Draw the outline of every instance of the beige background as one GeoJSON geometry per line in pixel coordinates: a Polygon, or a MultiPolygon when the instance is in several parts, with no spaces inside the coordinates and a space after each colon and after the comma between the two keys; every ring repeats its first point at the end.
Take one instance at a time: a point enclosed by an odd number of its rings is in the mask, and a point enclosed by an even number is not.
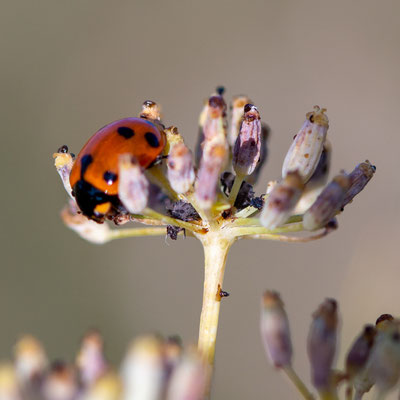
{"type": "Polygon", "coordinates": [[[334,148],[332,174],[368,158],[378,167],[374,180],[339,219],[340,230],[321,242],[303,245],[242,241],[234,246],[229,257],[225,287],[232,295],[223,302],[218,339],[214,399],[294,399],[293,389],[266,362],[258,335],[259,298],[264,288],[275,288],[283,294],[291,320],[295,350],[295,366],[307,381],[309,377],[305,343],[311,313],[323,298],[331,295],[340,301],[342,323],[341,356],[362,325],[386,311],[400,315],[399,270],[399,148],[400,82],[399,75],[400,3],[396,1],[126,1],[84,0],[80,1],[4,0],[0,17],[1,75],[1,210],[0,357],[9,357],[13,343],[20,333],[31,332],[44,341],[51,356],[71,360],[81,334],[90,326],[100,327],[106,338],[108,358],[118,362],[131,337],[144,332],[179,333],[187,343],[196,340],[202,292],[202,254],[200,244],[191,239],[173,242],[158,238],[123,240],[100,247],[88,244],[64,227],[58,215],[67,198],[52,163],[51,154],[64,143],[77,153],[90,134],[108,122],[137,113],[143,100],[152,99],[162,103],[166,123],[178,125],[191,146],[196,140],[198,114],[204,98],[220,83],[227,87],[227,99],[237,93],[249,94],[272,129],[269,161],[257,188],[263,192],[268,180],[278,177],[283,157],[306,112],[315,104],[327,107],[331,125],[329,136],[334,148]]]}

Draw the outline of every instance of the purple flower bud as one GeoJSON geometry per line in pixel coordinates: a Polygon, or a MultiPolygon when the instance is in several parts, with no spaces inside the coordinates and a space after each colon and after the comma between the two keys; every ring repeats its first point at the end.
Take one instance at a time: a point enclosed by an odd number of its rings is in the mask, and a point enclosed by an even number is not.
{"type": "Polygon", "coordinates": [[[233,167],[237,175],[242,176],[246,176],[253,173],[260,159],[261,147],[261,125],[259,112],[256,107],[248,103],[244,108],[244,114],[239,134],[236,140],[233,152],[233,159],[232,161],[233,167]]]}
{"type": "Polygon", "coordinates": [[[268,229],[273,229],[284,224],[292,213],[301,195],[304,185],[301,177],[297,171],[294,171],[287,174],[283,181],[274,185],[266,200],[265,204],[260,217],[261,224],[268,229]]]}
{"type": "Polygon", "coordinates": [[[120,200],[129,212],[135,214],[142,212],[147,205],[149,193],[149,184],[137,160],[128,154],[120,156],[119,169],[119,186],[118,191],[120,200]]]}
{"type": "Polygon", "coordinates": [[[178,194],[182,194],[187,192],[191,187],[195,179],[195,174],[193,165],[192,160],[192,155],[190,151],[184,143],[177,143],[171,147],[170,152],[168,156],[167,166],[168,170],[168,179],[172,187],[178,194]]]}
{"type": "Polygon", "coordinates": [[[225,145],[217,143],[213,144],[207,144],[207,145],[204,149],[195,189],[195,194],[200,206],[206,209],[210,209],[215,200],[217,186],[219,182],[220,173],[225,164],[227,156],[227,149],[225,145]]]}
{"type": "Polygon", "coordinates": [[[160,400],[163,391],[164,381],[164,366],[162,342],[159,338],[152,336],[145,336],[136,339],[131,346],[124,360],[121,373],[122,377],[124,394],[122,400],[160,400]]]}
{"type": "Polygon", "coordinates": [[[337,213],[341,209],[345,195],[350,185],[350,180],[348,176],[344,174],[336,176],[328,186],[324,189],[310,208],[304,215],[303,220],[303,225],[305,229],[310,231],[322,228],[328,224],[328,223],[337,213]]]}
{"type": "Polygon", "coordinates": [[[318,391],[325,391],[329,389],[331,383],[332,369],[334,359],[336,351],[337,339],[337,326],[338,322],[337,307],[336,301],[332,299],[326,299],[319,307],[313,315],[313,320],[310,327],[307,346],[309,359],[311,366],[311,376],[313,384],[318,391]]]}
{"type": "Polygon", "coordinates": [[[346,360],[346,372],[349,379],[351,379],[356,376],[359,372],[363,370],[368,360],[372,346],[373,346],[376,333],[375,326],[370,325],[365,326],[363,331],[356,339],[352,345],[347,355],[346,360]]]}
{"type": "Polygon", "coordinates": [[[91,331],[84,336],[76,362],[79,370],[81,379],[84,386],[90,386],[106,372],[108,367],[103,352],[103,340],[98,331],[91,331]]]}
{"type": "Polygon", "coordinates": [[[229,139],[228,139],[230,146],[234,146],[237,138],[239,134],[244,112],[244,106],[252,101],[246,96],[238,96],[233,99],[231,107],[232,109],[231,116],[231,120],[229,134],[229,139]]]}
{"type": "Polygon", "coordinates": [[[260,322],[261,334],[265,350],[274,366],[281,367],[290,366],[292,357],[292,346],[288,319],[284,307],[284,305],[278,293],[276,292],[267,291],[264,295],[262,301],[261,318],[260,322]]]}
{"type": "Polygon", "coordinates": [[[326,109],[321,109],[316,105],[313,112],[307,113],[305,122],[300,130],[295,137],[285,158],[282,169],[282,175],[284,178],[289,171],[298,170],[305,184],[308,181],[314,172],[318,164],[322,151],[329,125],[328,119],[325,113],[326,109]]]}
{"type": "Polygon", "coordinates": [[[208,378],[209,372],[197,351],[194,350],[190,351],[186,351],[180,363],[175,368],[172,374],[168,387],[166,398],[168,400],[204,400],[206,393],[206,383],[208,378]]]}
{"type": "Polygon", "coordinates": [[[342,206],[343,207],[350,203],[357,194],[361,192],[370,180],[376,171],[376,167],[371,164],[367,159],[366,161],[357,165],[353,171],[349,174],[350,182],[350,186],[346,193],[342,206]]]}

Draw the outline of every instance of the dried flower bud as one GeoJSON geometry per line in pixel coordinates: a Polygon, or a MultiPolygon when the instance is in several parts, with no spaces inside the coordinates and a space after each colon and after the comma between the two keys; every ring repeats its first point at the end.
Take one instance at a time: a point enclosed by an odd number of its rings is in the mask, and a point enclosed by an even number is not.
{"type": "Polygon", "coordinates": [[[331,146],[327,140],[325,142],[322,153],[317,166],[313,174],[309,180],[306,184],[303,192],[298,202],[294,211],[294,214],[304,214],[304,212],[310,208],[324,188],[327,182],[329,173],[331,156],[331,146]]]}
{"type": "Polygon", "coordinates": [[[225,164],[227,156],[227,149],[225,144],[208,144],[204,149],[203,156],[201,162],[200,168],[198,172],[198,178],[196,183],[195,194],[199,205],[205,209],[210,209],[215,200],[216,196],[216,191],[219,180],[220,173],[225,164]]]}
{"type": "Polygon", "coordinates": [[[193,350],[189,350],[184,353],[182,360],[173,372],[168,387],[166,398],[168,400],[202,400],[205,398],[207,377],[209,372],[197,351],[193,350]]]}
{"type": "Polygon", "coordinates": [[[72,154],[68,152],[68,147],[64,145],[64,146],[60,147],[57,152],[52,155],[55,161],[55,166],[62,180],[65,189],[70,197],[74,199],[72,195],[72,190],[69,179],[71,170],[73,166],[74,162],[74,158],[72,154]]]}
{"type": "Polygon", "coordinates": [[[301,194],[304,186],[301,177],[296,170],[287,174],[283,181],[274,185],[266,201],[260,217],[261,224],[268,229],[273,229],[285,223],[292,213],[301,194]]]}
{"type": "Polygon", "coordinates": [[[164,343],[163,352],[164,356],[165,374],[165,378],[167,381],[170,377],[173,371],[179,363],[181,359],[182,355],[182,346],[181,339],[175,336],[170,338],[164,343]]]}
{"type": "Polygon", "coordinates": [[[76,363],[79,370],[82,382],[84,386],[90,386],[106,372],[108,367],[103,353],[103,340],[99,332],[95,331],[90,331],[83,338],[80,350],[77,357],[76,363]]]}
{"type": "Polygon", "coordinates": [[[17,377],[14,369],[12,365],[8,364],[0,364],[0,400],[21,400],[22,398],[18,386],[17,377]]]}
{"type": "Polygon", "coordinates": [[[353,171],[349,174],[350,182],[350,186],[346,193],[342,206],[343,207],[352,201],[355,196],[363,190],[374,174],[377,168],[371,164],[367,159],[366,161],[357,165],[353,171]]]}
{"type": "Polygon", "coordinates": [[[303,225],[305,229],[310,231],[322,228],[328,224],[328,223],[337,213],[341,209],[345,195],[350,185],[350,180],[348,176],[344,174],[336,176],[328,186],[323,190],[309,210],[304,214],[303,221],[303,225]]]}
{"type": "Polygon", "coordinates": [[[224,100],[222,96],[217,95],[209,97],[207,112],[203,126],[203,129],[205,141],[226,142],[226,105],[224,100]]]}
{"type": "Polygon", "coordinates": [[[393,324],[394,318],[391,314],[383,314],[379,316],[376,321],[376,329],[380,331],[386,331],[386,330],[391,328],[392,324],[393,324]]]}
{"type": "Polygon", "coordinates": [[[107,374],[99,378],[90,388],[88,393],[84,396],[82,400],[120,400],[122,393],[122,385],[117,375],[113,373],[107,373],[107,374]]]}
{"type": "Polygon", "coordinates": [[[171,126],[167,128],[163,131],[165,132],[167,141],[166,146],[164,150],[164,154],[169,154],[171,149],[175,144],[179,144],[184,143],[183,137],[182,136],[179,132],[178,128],[174,126],[171,126]]]}
{"type": "Polygon", "coordinates": [[[142,212],[147,205],[149,193],[149,183],[136,159],[128,154],[120,156],[119,169],[119,182],[118,191],[120,200],[129,212],[135,214],[142,212]]]}
{"type": "Polygon", "coordinates": [[[251,100],[246,96],[240,95],[242,96],[237,96],[233,99],[231,107],[232,109],[231,117],[231,121],[229,135],[228,139],[230,146],[234,146],[237,138],[239,134],[241,123],[243,118],[244,110],[244,105],[251,103],[251,100]]]}
{"type": "Polygon", "coordinates": [[[314,172],[318,164],[326,137],[329,124],[327,116],[324,114],[326,110],[315,106],[314,111],[307,113],[305,122],[300,130],[295,137],[285,158],[282,170],[282,176],[285,177],[289,171],[298,170],[305,184],[308,181],[314,172]]]}
{"type": "Polygon", "coordinates": [[[15,369],[19,382],[24,386],[29,385],[43,376],[48,364],[48,359],[42,346],[37,339],[30,335],[25,335],[15,344],[15,369]]]}
{"type": "Polygon", "coordinates": [[[368,360],[372,346],[373,346],[376,333],[375,327],[371,325],[368,325],[364,327],[363,331],[356,339],[352,345],[347,355],[346,360],[346,372],[349,379],[352,379],[362,371],[366,364],[368,360]]]}
{"type": "Polygon", "coordinates": [[[89,219],[82,214],[78,213],[78,209],[76,203],[72,200],[70,200],[68,205],[63,209],[61,213],[61,217],[65,225],[74,231],[78,234],[84,239],[95,244],[103,244],[107,242],[111,239],[110,234],[110,227],[106,224],[99,224],[94,221],[89,219]]]}
{"type": "Polygon", "coordinates": [[[168,179],[172,187],[176,193],[181,194],[185,193],[191,188],[193,183],[195,179],[195,174],[192,160],[192,156],[191,152],[184,143],[179,143],[172,146],[169,154],[167,163],[168,173],[168,179]]]}
{"type": "Polygon", "coordinates": [[[313,384],[318,391],[324,391],[329,389],[331,383],[332,367],[336,351],[337,337],[337,326],[338,322],[337,309],[337,304],[335,300],[331,299],[326,299],[319,307],[313,315],[313,320],[310,327],[307,346],[308,354],[311,366],[311,376],[313,384]]]}
{"type": "Polygon", "coordinates": [[[163,391],[164,377],[164,370],[162,348],[162,343],[157,337],[149,336],[145,336],[139,338],[134,341],[123,363],[122,369],[123,391],[123,400],[159,400],[163,391]]]}
{"type": "Polygon", "coordinates": [[[261,320],[261,334],[265,350],[266,350],[273,365],[277,367],[291,366],[292,352],[292,346],[288,319],[284,307],[284,305],[278,293],[276,292],[266,291],[262,299],[261,320]]]}
{"type": "Polygon", "coordinates": [[[43,390],[43,396],[45,400],[75,400],[78,390],[75,372],[72,368],[61,362],[55,362],[52,366],[50,371],[44,383],[43,390]]]}
{"type": "Polygon", "coordinates": [[[142,110],[139,116],[141,118],[157,121],[159,121],[161,118],[160,108],[158,104],[153,101],[149,100],[148,100],[144,102],[142,106],[142,110]]]}
{"type": "Polygon", "coordinates": [[[393,327],[393,329],[386,331],[381,331],[377,334],[375,344],[371,352],[367,367],[367,373],[372,382],[374,382],[380,395],[383,395],[395,386],[399,380],[400,376],[400,334],[397,327],[393,327]]]}
{"type": "Polygon", "coordinates": [[[253,173],[259,161],[261,152],[261,125],[259,112],[256,107],[248,103],[244,108],[244,114],[242,123],[240,128],[240,132],[234,145],[232,165],[237,175],[244,176],[249,175],[253,173]]]}

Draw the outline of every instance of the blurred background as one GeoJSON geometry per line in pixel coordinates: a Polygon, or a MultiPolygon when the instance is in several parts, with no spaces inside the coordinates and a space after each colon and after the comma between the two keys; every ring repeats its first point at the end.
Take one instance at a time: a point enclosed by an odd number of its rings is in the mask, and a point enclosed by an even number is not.
{"type": "Polygon", "coordinates": [[[235,94],[248,94],[259,108],[262,117],[271,127],[269,159],[257,187],[259,193],[265,192],[267,181],[279,177],[283,159],[292,138],[315,103],[327,108],[330,121],[329,138],[333,146],[331,175],[342,169],[350,170],[367,157],[378,169],[371,183],[339,218],[339,230],[321,241],[302,245],[243,240],[234,245],[229,256],[224,288],[232,295],[223,301],[217,347],[214,399],[272,398],[287,399],[295,397],[293,390],[266,361],[259,337],[259,301],[264,288],[280,290],[290,317],[295,349],[295,367],[308,383],[309,375],[305,344],[312,310],[328,295],[339,300],[341,312],[341,353],[337,365],[343,365],[343,354],[362,326],[384,312],[400,315],[399,266],[399,143],[400,79],[399,75],[400,5],[399,1],[295,1],[237,0],[167,1],[23,1],[3,0],[0,18],[2,158],[1,176],[2,190],[0,309],[0,358],[10,358],[13,344],[22,333],[31,332],[43,342],[51,356],[72,360],[83,332],[90,327],[98,327],[105,335],[107,356],[117,364],[132,337],[142,333],[180,334],[186,343],[196,342],[202,295],[202,251],[200,243],[190,238],[174,242],[160,238],[125,239],[102,246],[91,245],[63,226],[58,214],[68,199],[53,165],[52,153],[65,143],[76,154],[90,135],[110,121],[137,114],[143,101],[150,98],[162,104],[166,124],[176,124],[192,147],[196,140],[198,115],[204,100],[219,85],[225,85],[227,101],[235,94]]]}

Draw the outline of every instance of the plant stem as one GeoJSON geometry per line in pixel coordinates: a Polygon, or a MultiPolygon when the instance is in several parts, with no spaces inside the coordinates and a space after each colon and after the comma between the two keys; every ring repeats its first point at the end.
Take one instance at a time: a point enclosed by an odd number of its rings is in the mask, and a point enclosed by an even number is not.
{"type": "Polygon", "coordinates": [[[237,196],[239,192],[244,179],[244,176],[240,175],[236,175],[231,191],[228,198],[228,202],[232,205],[234,204],[237,196]]]}
{"type": "Polygon", "coordinates": [[[219,293],[222,288],[227,255],[230,247],[236,239],[229,236],[224,236],[219,232],[210,232],[202,236],[196,235],[201,241],[203,245],[205,258],[205,268],[203,300],[200,322],[198,348],[202,355],[206,364],[209,369],[209,373],[207,385],[207,396],[209,396],[214,362],[215,349],[221,298],[219,293]]]}
{"type": "Polygon", "coordinates": [[[142,228],[120,229],[115,229],[110,232],[110,240],[130,237],[145,236],[160,236],[166,235],[166,228],[164,227],[150,227],[146,228],[142,228]]]}
{"type": "Polygon", "coordinates": [[[309,391],[303,382],[299,377],[291,366],[285,366],[287,367],[281,369],[286,373],[286,374],[289,379],[294,385],[301,395],[307,400],[314,400],[314,397],[309,391]]]}

